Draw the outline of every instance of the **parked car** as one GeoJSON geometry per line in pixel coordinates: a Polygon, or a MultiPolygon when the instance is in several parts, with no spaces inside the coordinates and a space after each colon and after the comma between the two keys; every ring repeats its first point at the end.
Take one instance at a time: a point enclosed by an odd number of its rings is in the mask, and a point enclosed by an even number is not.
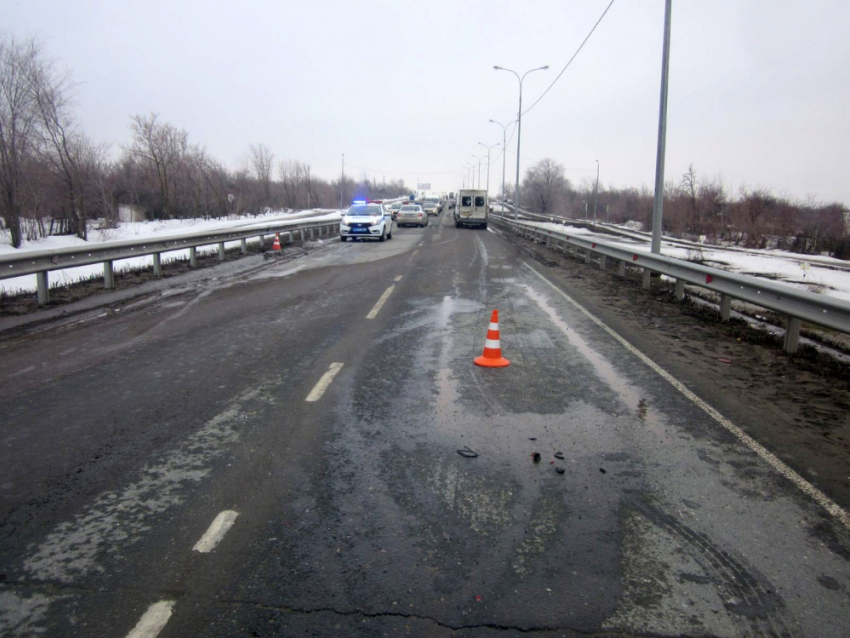
{"type": "Polygon", "coordinates": [[[382,241],[393,238],[393,221],[391,216],[380,203],[367,203],[363,201],[355,201],[345,214],[340,223],[340,238],[343,243],[349,238],[373,238],[382,241]]]}
{"type": "Polygon", "coordinates": [[[399,210],[397,216],[397,224],[399,227],[409,225],[416,225],[422,227],[428,226],[429,221],[428,216],[420,205],[414,204],[404,204],[399,210]]]}

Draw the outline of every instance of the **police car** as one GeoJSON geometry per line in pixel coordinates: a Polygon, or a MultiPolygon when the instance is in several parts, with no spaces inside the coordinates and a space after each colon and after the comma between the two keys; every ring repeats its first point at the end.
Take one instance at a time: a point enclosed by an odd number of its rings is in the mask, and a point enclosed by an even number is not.
{"type": "Polygon", "coordinates": [[[365,201],[355,201],[345,214],[340,223],[340,239],[344,242],[349,238],[374,238],[383,241],[393,238],[393,223],[391,215],[381,203],[372,203],[365,201]]]}

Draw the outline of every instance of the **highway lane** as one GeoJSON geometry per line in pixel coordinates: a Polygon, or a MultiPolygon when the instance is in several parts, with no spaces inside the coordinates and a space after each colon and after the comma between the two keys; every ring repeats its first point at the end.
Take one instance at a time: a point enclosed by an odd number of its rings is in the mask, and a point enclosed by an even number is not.
{"type": "Polygon", "coordinates": [[[166,635],[503,635],[530,631],[558,635],[844,636],[848,621],[850,540],[844,527],[559,293],[570,287],[493,232],[454,228],[446,216],[426,230],[404,229],[384,244],[336,242],[301,260],[265,266],[250,275],[206,281],[172,296],[75,326],[5,343],[0,362],[0,408],[6,416],[0,469],[4,516],[0,528],[0,634],[128,636],[140,621],[166,635]],[[513,365],[501,370],[476,369],[492,308],[500,309],[503,352],[513,365]],[[191,550],[222,511],[238,514],[209,553],[191,550]],[[468,460],[455,452],[466,445],[480,455],[468,460]]]}

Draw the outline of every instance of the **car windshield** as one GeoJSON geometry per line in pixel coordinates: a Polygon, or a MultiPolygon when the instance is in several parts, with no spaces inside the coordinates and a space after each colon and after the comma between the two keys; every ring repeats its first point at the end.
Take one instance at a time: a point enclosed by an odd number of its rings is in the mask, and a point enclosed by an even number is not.
{"type": "Polygon", "coordinates": [[[352,217],[353,216],[381,216],[383,212],[380,206],[374,205],[362,205],[358,206],[353,206],[347,211],[346,216],[352,217]]]}

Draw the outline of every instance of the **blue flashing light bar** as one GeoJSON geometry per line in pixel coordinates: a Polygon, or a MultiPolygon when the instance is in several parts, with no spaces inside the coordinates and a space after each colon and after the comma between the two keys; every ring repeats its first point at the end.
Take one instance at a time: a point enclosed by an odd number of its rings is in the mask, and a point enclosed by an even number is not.
{"type": "Polygon", "coordinates": [[[354,200],[353,203],[353,205],[364,205],[368,203],[364,200],[354,200]]]}

